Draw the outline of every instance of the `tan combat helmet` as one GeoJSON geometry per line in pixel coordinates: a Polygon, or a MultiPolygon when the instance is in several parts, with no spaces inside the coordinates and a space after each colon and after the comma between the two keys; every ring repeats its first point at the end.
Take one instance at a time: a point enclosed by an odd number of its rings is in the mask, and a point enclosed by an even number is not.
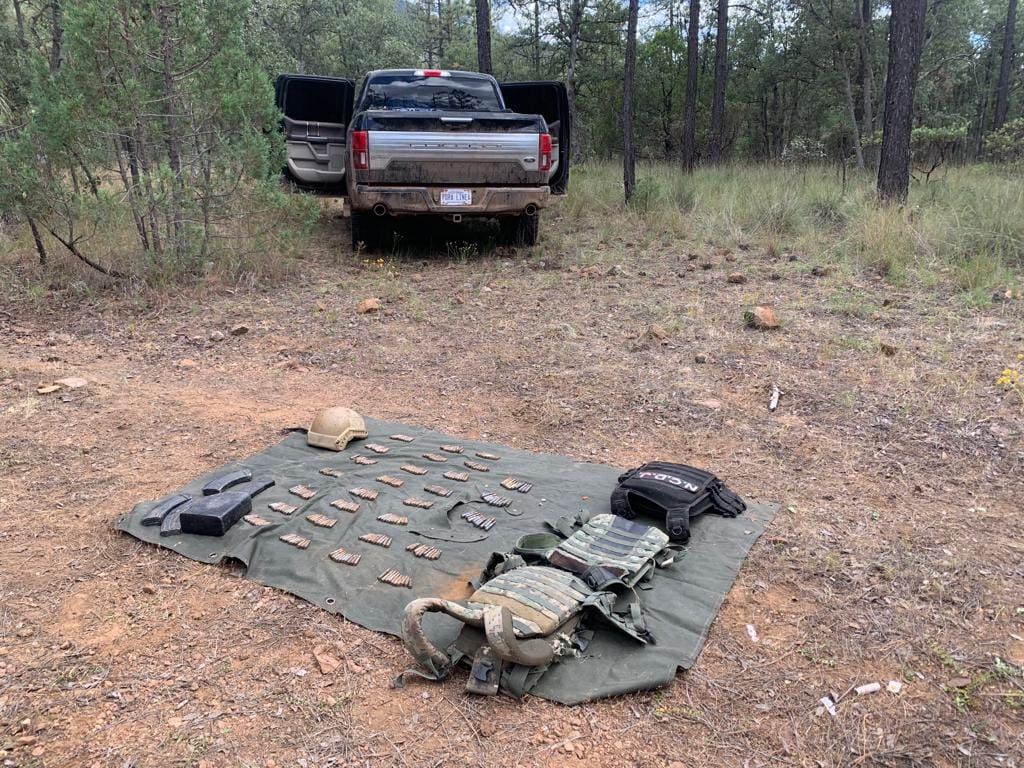
{"type": "Polygon", "coordinates": [[[363,418],[354,410],[344,407],[331,407],[320,412],[314,419],[307,433],[307,443],[312,446],[338,451],[343,450],[352,439],[366,438],[368,435],[363,418]]]}

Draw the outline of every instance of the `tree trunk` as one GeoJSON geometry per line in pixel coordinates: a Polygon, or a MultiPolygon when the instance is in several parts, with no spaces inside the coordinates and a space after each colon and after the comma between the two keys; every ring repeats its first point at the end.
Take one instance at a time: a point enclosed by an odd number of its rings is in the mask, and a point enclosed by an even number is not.
{"type": "Polygon", "coordinates": [[[135,186],[132,184],[125,165],[122,149],[115,138],[114,150],[119,172],[136,228],[140,238],[140,243],[144,252],[149,252],[149,245],[144,221],[139,210],[135,186]]]}
{"type": "MultiPolygon", "coordinates": [[[[874,107],[875,92],[874,71],[874,62],[871,37],[873,13],[872,0],[865,0],[857,4],[858,12],[858,46],[860,55],[862,102],[862,138],[870,137],[875,133],[877,116],[874,107]]],[[[876,169],[878,158],[877,147],[872,143],[863,150],[866,164],[876,169]]]]}
{"type": "Polygon", "coordinates": [[[877,184],[879,198],[888,202],[904,202],[908,192],[910,168],[910,150],[914,101],[923,37],[926,0],[892,0],[889,27],[889,58],[886,84],[882,142],[877,184]]]}
{"type": "Polygon", "coordinates": [[[475,0],[476,16],[476,30],[478,65],[478,71],[488,74],[492,74],[491,37],[490,0],[475,0]]]}
{"type": "Polygon", "coordinates": [[[539,0],[534,0],[533,29],[533,55],[534,77],[540,79],[540,59],[541,55],[540,26],[540,7],[539,0]]]}
{"type": "Polygon", "coordinates": [[[623,99],[624,195],[627,203],[632,199],[635,189],[635,174],[636,152],[633,121],[634,113],[634,88],[636,57],[636,44],[639,0],[630,0],[629,4],[625,60],[623,99]]]}
{"type": "Polygon", "coordinates": [[[51,72],[55,72],[59,70],[62,60],[62,48],[63,26],[62,11],[61,0],[51,0],[52,23],[51,36],[50,68],[51,72]]]}
{"type": "Polygon", "coordinates": [[[181,158],[181,142],[179,133],[178,116],[179,107],[173,70],[174,56],[176,45],[172,31],[172,8],[166,4],[161,4],[158,11],[162,42],[161,50],[164,98],[166,109],[166,142],[168,154],[168,163],[173,176],[172,181],[172,209],[170,213],[171,225],[170,235],[173,239],[175,254],[180,260],[184,260],[186,249],[184,226],[184,197],[181,158]]]}
{"type": "Polygon", "coordinates": [[[437,0],[436,7],[437,11],[438,23],[437,49],[438,51],[438,66],[443,66],[445,46],[444,35],[444,25],[442,0],[437,0]]]}
{"type": "Polygon", "coordinates": [[[25,29],[25,23],[22,9],[21,0],[13,0],[15,14],[17,34],[19,45],[24,48],[26,44],[25,29]]]}
{"type": "Polygon", "coordinates": [[[858,169],[864,170],[865,164],[860,135],[860,131],[856,116],[855,104],[850,73],[845,54],[841,47],[837,46],[839,62],[842,71],[847,110],[850,122],[851,135],[858,169]]]}
{"type": "Polygon", "coordinates": [[[584,11],[585,0],[573,0],[571,8],[569,28],[568,32],[569,44],[566,83],[570,122],[570,142],[573,164],[582,161],[582,143],[580,138],[581,128],[576,105],[577,83],[577,70],[580,36],[584,11]]]}
{"type": "Polygon", "coordinates": [[[700,0],[690,0],[687,36],[687,75],[684,106],[684,119],[682,143],[682,163],[684,172],[693,172],[697,157],[696,136],[697,87],[698,69],[698,48],[700,0]]]}
{"type": "Polygon", "coordinates": [[[717,17],[717,27],[714,70],[714,86],[708,154],[709,161],[714,164],[720,163],[724,158],[725,102],[727,78],[728,18],[728,0],[718,0],[717,17]]]}
{"type": "Polygon", "coordinates": [[[862,76],[862,134],[867,137],[875,131],[874,123],[875,119],[873,105],[874,96],[873,57],[871,46],[871,23],[873,11],[872,0],[865,0],[857,4],[858,12],[858,26],[859,30],[858,43],[861,58],[862,76]]]}
{"type": "Polygon", "coordinates": [[[26,218],[33,236],[34,243],[36,248],[39,259],[39,263],[41,267],[45,267],[48,261],[48,255],[36,222],[33,217],[27,216],[26,218]]]}
{"type": "Polygon", "coordinates": [[[1017,0],[1009,0],[1006,21],[1004,28],[1003,42],[999,75],[996,92],[995,110],[992,127],[995,132],[1005,124],[1008,107],[1011,74],[1015,52],[1015,26],[1017,6],[1017,0]]]}

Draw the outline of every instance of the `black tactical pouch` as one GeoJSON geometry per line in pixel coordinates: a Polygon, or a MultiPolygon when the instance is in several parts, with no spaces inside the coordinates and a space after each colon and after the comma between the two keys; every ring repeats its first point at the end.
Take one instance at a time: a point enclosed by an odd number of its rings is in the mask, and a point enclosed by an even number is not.
{"type": "Polygon", "coordinates": [[[640,467],[630,470],[619,477],[619,484],[611,496],[611,510],[615,514],[632,520],[640,515],[665,518],[667,532],[671,540],[684,544],[689,538],[689,519],[708,511],[732,518],[746,510],[746,506],[741,497],[729,489],[714,474],[691,466],[664,462],[650,462],[640,467]]]}

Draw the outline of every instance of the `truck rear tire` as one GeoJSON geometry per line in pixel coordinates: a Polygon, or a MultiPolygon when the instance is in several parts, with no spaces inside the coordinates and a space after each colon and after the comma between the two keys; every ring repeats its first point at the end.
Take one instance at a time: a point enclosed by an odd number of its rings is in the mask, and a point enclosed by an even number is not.
{"type": "Polygon", "coordinates": [[[539,212],[531,216],[525,214],[500,219],[502,239],[504,243],[519,247],[530,247],[536,244],[539,232],[539,212]]]}
{"type": "Polygon", "coordinates": [[[380,234],[380,222],[370,211],[360,211],[352,210],[350,218],[351,238],[353,251],[358,251],[361,245],[366,252],[373,252],[379,246],[380,234]]]}

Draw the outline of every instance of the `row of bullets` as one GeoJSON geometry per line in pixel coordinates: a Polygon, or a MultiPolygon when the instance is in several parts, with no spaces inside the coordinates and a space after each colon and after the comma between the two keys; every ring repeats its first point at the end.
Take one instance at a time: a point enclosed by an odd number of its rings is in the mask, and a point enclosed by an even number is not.
{"type": "Polygon", "coordinates": [[[450,497],[453,491],[452,490],[439,485],[426,485],[424,490],[432,494],[443,497],[450,497]]]}
{"type": "Polygon", "coordinates": [[[319,513],[314,513],[306,516],[306,519],[313,524],[320,527],[331,528],[337,523],[337,519],[328,517],[319,513]]]}
{"type": "Polygon", "coordinates": [[[362,465],[375,465],[379,461],[359,454],[352,456],[352,461],[357,464],[362,465]]]}
{"type": "Polygon", "coordinates": [[[339,548],[329,554],[329,558],[336,562],[352,566],[357,566],[361,559],[361,555],[347,552],[344,548],[339,548]]]}
{"type": "Polygon", "coordinates": [[[488,492],[483,494],[482,493],[482,498],[488,505],[501,508],[511,506],[512,500],[508,498],[492,492],[488,492]]]}
{"type": "Polygon", "coordinates": [[[390,435],[390,439],[402,442],[411,443],[416,439],[414,437],[402,434],[394,434],[390,435]]]}
{"type": "Polygon", "coordinates": [[[299,484],[289,488],[289,492],[305,500],[308,500],[312,498],[316,495],[317,491],[302,484],[299,484]]]}
{"type": "Polygon", "coordinates": [[[365,448],[378,454],[385,454],[391,451],[389,447],[374,443],[365,443],[364,446],[365,448]]]}
{"type": "Polygon", "coordinates": [[[307,549],[311,542],[310,539],[306,538],[294,533],[290,533],[279,536],[279,539],[284,542],[294,546],[300,549],[307,549]]]}
{"type": "Polygon", "coordinates": [[[378,581],[394,586],[412,588],[412,578],[403,574],[396,569],[388,569],[377,577],[378,581]]]}
{"type": "Polygon", "coordinates": [[[359,511],[360,507],[359,503],[351,501],[347,499],[338,499],[330,502],[330,506],[334,507],[342,511],[348,512],[353,514],[359,511]]]}
{"type": "Polygon", "coordinates": [[[292,515],[298,508],[297,506],[281,502],[268,503],[269,508],[274,511],[286,515],[292,515]]]}
{"type": "Polygon", "coordinates": [[[427,474],[428,470],[411,464],[405,464],[400,467],[400,469],[406,472],[414,475],[421,476],[427,474]]]}
{"type": "Polygon", "coordinates": [[[429,509],[433,506],[434,502],[414,497],[411,497],[403,500],[403,505],[425,509],[429,509]]]}
{"type": "Polygon", "coordinates": [[[406,546],[406,551],[411,552],[416,558],[423,558],[434,561],[440,558],[442,551],[437,547],[416,542],[414,542],[406,546]]]}
{"type": "Polygon", "coordinates": [[[490,467],[484,464],[477,462],[469,460],[465,460],[463,463],[465,467],[476,471],[485,472],[490,472],[490,467]]]}
{"type": "Polygon", "coordinates": [[[272,523],[256,514],[246,514],[242,519],[249,524],[258,527],[269,525],[272,523]]]}
{"type": "Polygon", "coordinates": [[[471,524],[480,529],[488,532],[496,523],[497,519],[493,517],[488,517],[479,512],[472,510],[468,510],[462,513],[461,517],[471,524]]]}
{"type": "Polygon", "coordinates": [[[506,477],[500,484],[504,489],[517,491],[521,493],[529,493],[533,486],[532,484],[512,477],[506,477]]]}
{"type": "Polygon", "coordinates": [[[383,534],[375,533],[367,533],[359,536],[359,540],[372,544],[386,548],[390,547],[392,543],[391,537],[383,534]]]}
{"type": "Polygon", "coordinates": [[[396,488],[400,488],[404,484],[404,480],[390,475],[382,475],[375,478],[377,482],[396,488]]]}
{"type": "Polygon", "coordinates": [[[444,478],[455,481],[460,482],[466,482],[469,480],[469,476],[467,473],[456,471],[448,471],[443,474],[444,478]]]}
{"type": "Polygon", "coordinates": [[[401,516],[390,513],[385,513],[377,516],[376,520],[386,523],[396,525],[408,525],[409,519],[407,516],[401,516]]]}

